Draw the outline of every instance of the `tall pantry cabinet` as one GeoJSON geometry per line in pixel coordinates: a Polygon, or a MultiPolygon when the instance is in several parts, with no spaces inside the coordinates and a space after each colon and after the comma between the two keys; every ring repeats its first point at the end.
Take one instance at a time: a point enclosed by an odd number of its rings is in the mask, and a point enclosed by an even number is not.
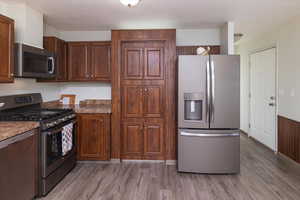
{"type": "Polygon", "coordinates": [[[175,61],[176,57],[175,30],[125,30],[123,31],[113,31],[112,36],[112,52],[113,62],[112,91],[113,105],[112,128],[112,158],[147,160],[171,160],[175,158],[175,120],[173,114],[175,110],[175,61]],[[120,149],[114,148],[115,144],[119,144],[120,149]],[[120,101],[120,106],[117,105],[120,101]]]}

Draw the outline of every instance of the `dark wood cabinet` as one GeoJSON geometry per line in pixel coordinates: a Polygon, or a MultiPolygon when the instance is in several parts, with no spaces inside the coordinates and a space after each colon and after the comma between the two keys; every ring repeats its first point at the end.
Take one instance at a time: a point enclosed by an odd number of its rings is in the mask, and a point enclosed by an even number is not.
{"type": "Polygon", "coordinates": [[[58,38],[54,37],[44,37],[43,40],[43,45],[45,49],[51,52],[55,53],[56,57],[56,61],[55,65],[56,67],[56,77],[53,79],[41,79],[37,81],[42,82],[64,82],[68,80],[67,60],[67,43],[64,41],[58,38]]]}
{"type": "Polygon", "coordinates": [[[38,154],[38,137],[37,130],[33,130],[14,137],[10,138],[5,141],[0,142],[0,196],[0,200],[18,200],[33,199],[37,195],[38,181],[38,162],[37,158],[38,154]],[[9,143],[6,147],[5,142],[9,143]]]}
{"type": "Polygon", "coordinates": [[[122,59],[123,66],[122,68],[123,80],[164,80],[164,42],[133,42],[131,43],[124,43],[122,51],[123,54],[122,59]]]}
{"type": "Polygon", "coordinates": [[[158,85],[152,85],[144,86],[143,90],[144,90],[143,110],[144,116],[145,117],[159,118],[163,118],[164,110],[164,100],[163,95],[164,97],[164,92],[163,85],[156,84],[158,85]]]}
{"type": "Polygon", "coordinates": [[[14,20],[11,19],[2,15],[0,15],[0,56],[1,54],[0,63],[0,83],[8,83],[13,82],[14,64],[13,60],[14,60],[13,54],[14,44],[14,20]]]}
{"type": "Polygon", "coordinates": [[[123,123],[122,142],[122,158],[125,159],[142,159],[143,157],[143,120],[135,119],[131,119],[133,120],[124,121],[123,123]]]}
{"type": "Polygon", "coordinates": [[[68,61],[69,77],[69,81],[110,81],[111,77],[111,51],[110,42],[68,42],[68,61]]]}
{"type": "Polygon", "coordinates": [[[145,48],[145,59],[144,74],[144,78],[146,79],[150,79],[154,80],[159,79],[164,79],[164,49],[162,48],[145,48]]]}
{"type": "Polygon", "coordinates": [[[278,148],[279,152],[299,163],[300,163],[300,122],[296,122],[296,121],[285,118],[286,117],[279,116],[278,119],[278,148]]]}
{"type": "Polygon", "coordinates": [[[122,130],[123,128],[121,139],[122,137],[122,159],[136,159],[157,160],[163,160],[165,157],[164,131],[163,120],[154,118],[145,120],[137,118],[134,118],[123,121],[122,126],[122,130]]]}
{"type": "Polygon", "coordinates": [[[149,160],[158,159],[163,160],[165,157],[165,153],[164,132],[164,125],[163,120],[159,119],[147,119],[144,123],[144,159],[149,160]]]}
{"type": "Polygon", "coordinates": [[[110,42],[95,42],[90,44],[89,49],[90,47],[90,52],[91,78],[94,80],[106,81],[110,81],[111,79],[111,46],[110,42]]]}
{"type": "Polygon", "coordinates": [[[110,114],[79,114],[78,117],[78,160],[109,160],[110,158],[110,114]]]}
{"type": "Polygon", "coordinates": [[[123,118],[135,118],[142,117],[149,118],[147,117],[154,118],[162,118],[164,112],[163,89],[163,85],[156,84],[158,85],[151,85],[147,86],[141,85],[124,85],[122,89],[123,92],[122,99],[123,118]]]}
{"type": "Polygon", "coordinates": [[[122,93],[121,97],[122,121],[123,126],[122,137],[122,147],[121,157],[124,159],[141,159],[160,160],[165,159],[165,134],[165,128],[163,123],[164,119],[165,105],[165,75],[164,42],[156,41],[141,41],[139,42],[126,42],[122,44],[122,62],[121,69],[122,73],[121,78],[121,89],[122,93]]]}
{"type": "Polygon", "coordinates": [[[176,160],[176,127],[175,125],[176,97],[176,29],[170,29],[156,30],[112,30],[112,123],[112,158],[121,159],[137,159],[137,157],[142,159],[161,160],[176,160]],[[137,135],[137,126],[133,129],[124,129],[127,123],[136,121],[143,122],[143,139],[141,142],[141,137],[137,137],[139,142],[133,142],[129,143],[124,139],[129,137],[128,131],[133,130],[137,135]],[[136,144],[142,144],[143,156],[134,156],[127,151],[131,143],[136,144]],[[147,120],[157,120],[155,124],[147,125],[147,120]],[[159,129],[158,121],[164,124],[159,129]],[[140,99],[142,95],[142,102],[140,99]]]}
{"type": "Polygon", "coordinates": [[[136,47],[134,46],[139,46],[135,44],[131,46],[133,47],[127,47],[126,45],[124,46],[122,51],[123,55],[122,57],[123,69],[122,67],[123,79],[126,80],[139,80],[143,79],[144,73],[144,55],[143,53],[144,51],[142,47],[136,47]]]}
{"type": "Polygon", "coordinates": [[[130,85],[126,85],[121,89],[123,90],[122,101],[122,106],[124,118],[132,118],[143,117],[143,99],[144,97],[143,88],[142,86],[130,85]]]}
{"type": "Polygon", "coordinates": [[[77,42],[68,43],[68,76],[70,81],[80,81],[89,80],[90,78],[90,69],[88,61],[88,47],[87,43],[77,42]]]}

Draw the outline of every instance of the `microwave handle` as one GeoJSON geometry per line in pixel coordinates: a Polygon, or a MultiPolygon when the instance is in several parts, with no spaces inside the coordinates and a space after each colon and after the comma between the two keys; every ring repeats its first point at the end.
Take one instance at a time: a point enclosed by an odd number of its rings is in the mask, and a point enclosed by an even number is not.
{"type": "MultiPolygon", "coordinates": [[[[47,71],[51,74],[53,74],[55,69],[54,57],[48,57],[48,62],[52,62],[51,63],[51,70],[49,71],[47,71]]],[[[48,63],[48,64],[49,64],[50,63],[48,63]]]]}

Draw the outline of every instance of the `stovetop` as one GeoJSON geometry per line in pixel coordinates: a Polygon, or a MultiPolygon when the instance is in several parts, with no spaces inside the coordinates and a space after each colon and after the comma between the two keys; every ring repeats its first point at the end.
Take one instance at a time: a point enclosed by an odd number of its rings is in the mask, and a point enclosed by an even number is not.
{"type": "Polygon", "coordinates": [[[48,120],[53,118],[53,119],[72,112],[72,109],[54,109],[34,108],[26,108],[24,109],[19,109],[4,111],[0,111],[0,121],[39,121],[48,120]]]}

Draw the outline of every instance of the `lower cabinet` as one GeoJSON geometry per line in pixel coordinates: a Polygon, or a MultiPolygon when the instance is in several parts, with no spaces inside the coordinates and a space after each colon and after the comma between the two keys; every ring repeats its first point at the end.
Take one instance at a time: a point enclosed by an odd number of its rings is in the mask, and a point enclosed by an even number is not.
{"type": "Polygon", "coordinates": [[[0,143],[0,200],[26,200],[33,199],[37,195],[38,177],[38,163],[38,130],[33,130],[16,136],[0,143]]]}
{"type": "Polygon", "coordinates": [[[78,149],[77,154],[78,160],[110,160],[110,114],[78,114],[78,149]]]}
{"type": "Polygon", "coordinates": [[[121,159],[134,159],[157,160],[161,160],[165,159],[164,131],[164,124],[162,119],[155,119],[130,119],[123,121],[122,126],[123,124],[122,131],[122,146],[121,159]]]}

